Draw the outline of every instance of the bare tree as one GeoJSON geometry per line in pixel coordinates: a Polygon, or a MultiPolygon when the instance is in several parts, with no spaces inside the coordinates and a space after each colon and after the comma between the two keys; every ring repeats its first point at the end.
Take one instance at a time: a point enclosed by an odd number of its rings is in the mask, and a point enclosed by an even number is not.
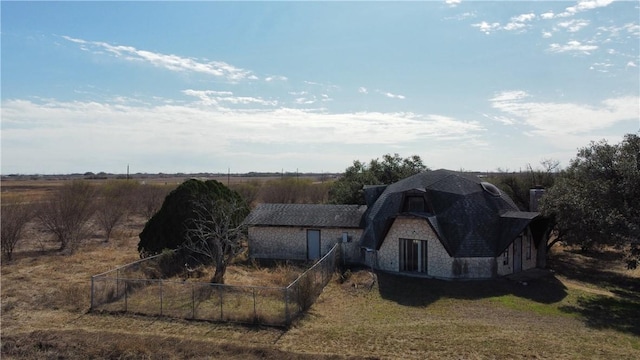
{"type": "Polygon", "coordinates": [[[210,282],[223,284],[227,266],[243,249],[243,241],[246,237],[246,226],[242,223],[248,211],[245,203],[235,200],[202,198],[194,203],[196,217],[187,224],[186,235],[187,239],[183,245],[185,249],[197,256],[202,257],[215,266],[215,272],[210,282]]]}
{"type": "Polygon", "coordinates": [[[168,192],[169,188],[155,185],[141,185],[137,190],[137,196],[134,198],[138,199],[138,210],[141,215],[147,219],[151,218],[161,207],[168,192]]]}
{"type": "Polygon", "coordinates": [[[94,212],[94,200],[95,190],[93,186],[86,181],[80,180],[76,180],[72,182],[65,184],[41,204],[37,212],[37,218],[44,227],[55,236],[60,245],[60,250],[72,253],[76,250],[82,240],[88,233],[88,224],[94,212]]]}
{"type": "Polygon", "coordinates": [[[105,233],[105,242],[109,241],[114,228],[120,223],[127,213],[131,200],[131,196],[134,189],[133,182],[114,180],[106,183],[100,190],[99,196],[97,200],[96,213],[96,219],[99,225],[105,233]]]}
{"type": "Polygon", "coordinates": [[[13,252],[17,244],[21,239],[25,226],[31,219],[33,215],[33,205],[23,202],[21,198],[10,198],[3,201],[0,218],[1,222],[1,241],[2,253],[8,261],[11,261],[13,257],[13,252]]]}
{"type": "Polygon", "coordinates": [[[252,181],[232,184],[228,187],[241,195],[245,200],[247,204],[251,206],[258,201],[259,194],[261,189],[262,185],[259,180],[250,180],[252,181]]]}

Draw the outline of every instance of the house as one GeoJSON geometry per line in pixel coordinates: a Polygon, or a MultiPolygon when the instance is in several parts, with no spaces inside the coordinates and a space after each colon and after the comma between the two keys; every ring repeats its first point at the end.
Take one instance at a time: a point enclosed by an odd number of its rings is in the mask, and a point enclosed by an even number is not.
{"type": "Polygon", "coordinates": [[[345,261],[364,264],[380,270],[450,279],[489,278],[511,274],[536,267],[539,256],[544,256],[544,234],[546,223],[537,212],[521,212],[510,198],[496,187],[472,175],[446,170],[425,171],[390,185],[365,187],[364,191],[367,206],[339,205],[262,204],[252,211],[246,221],[249,226],[250,257],[278,259],[314,259],[322,255],[335,243],[342,243],[345,261]]]}
{"type": "Polygon", "coordinates": [[[363,232],[362,220],[367,206],[351,205],[280,204],[259,204],[248,216],[244,223],[248,225],[249,247],[249,254],[251,258],[286,260],[316,260],[323,256],[337,243],[343,243],[342,253],[345,261],[356,262],[355,250],[363,232]]]}

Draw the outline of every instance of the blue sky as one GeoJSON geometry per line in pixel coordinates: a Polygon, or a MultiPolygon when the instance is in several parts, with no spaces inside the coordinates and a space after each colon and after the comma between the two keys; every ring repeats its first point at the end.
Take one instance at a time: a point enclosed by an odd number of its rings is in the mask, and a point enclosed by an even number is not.
{"type": "Polygon", "coordinates": [[[603,138],[614,144],[640,129],[640,2],[607,0],[490,2],[449,0],[418,2],[38,2],[1,2],[2,174],[100,172],[124,173],[128,164],[133,172],[201,172],[298,171],[303,172],[342,171],[356,159],[367,161],[391,152],[406,157],[417,153],[428,167],[482,171],[524,169],[528,163],[535,168],[545,159],[559,160],[565,168],[578,149],[603,138]]]}

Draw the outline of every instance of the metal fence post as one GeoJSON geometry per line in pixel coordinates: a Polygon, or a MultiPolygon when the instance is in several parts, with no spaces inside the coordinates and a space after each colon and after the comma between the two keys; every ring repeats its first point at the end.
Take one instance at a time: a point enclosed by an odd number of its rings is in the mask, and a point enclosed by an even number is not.
{"type": "Polygon", "coordinates": [[[125,309],[124,310],[126,313],[128,310],[128,293],[127,289],[128,287],[128,283],[125,279],[124,284],[124,296],[125,300],[124,305],[125,309]]]}
{"type": "Polygon", "coordinates": [[[163,281],[161,280],[159,281],[160,287],[160,315],[164,314],[163,313],[163,281]]]}
{"type": "Polygon", "coordinates": [[[285,287],[284,290],[285,310],[285,321],[287,326],[290,325],[290,321],[289,302],[289,287],[285,287]]]}
{"type": "Polygon", "coordinates": [[[192,318],[195,319],[195,285],[192,283],[191,287],[192,291],[192,318]]]}
{"type": "Polygon", "coordinates": [[[254,322],[257,322],[256,302],[256,298],[255,287],[252,287],[253,297],[254,318],[254,322]]]}
{"type": "Polygon", "coordinates": [[[223,318],[223,289],[225,288],[218,286],[215,287],[218,289],[220,297],[220,319],[222,322],[223,318]]]}
{"type": "Polygon", "coordinates": [[[90,306],[90,311],[94,309],[94,276],[92,276],[91,279],[91,283],[90,306]]]}

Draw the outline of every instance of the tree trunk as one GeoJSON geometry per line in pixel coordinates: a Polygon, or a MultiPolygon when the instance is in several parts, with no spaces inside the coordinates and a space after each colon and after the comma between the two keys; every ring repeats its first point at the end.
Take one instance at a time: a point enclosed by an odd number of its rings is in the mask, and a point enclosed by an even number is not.
{"type": "Polygon", "coordinates": [[[224,284],[224,276],[226,272],[226,266],[222,264],[216,264],[216,269],[214,275],[211,280],[211,283],[224,284]]]}

